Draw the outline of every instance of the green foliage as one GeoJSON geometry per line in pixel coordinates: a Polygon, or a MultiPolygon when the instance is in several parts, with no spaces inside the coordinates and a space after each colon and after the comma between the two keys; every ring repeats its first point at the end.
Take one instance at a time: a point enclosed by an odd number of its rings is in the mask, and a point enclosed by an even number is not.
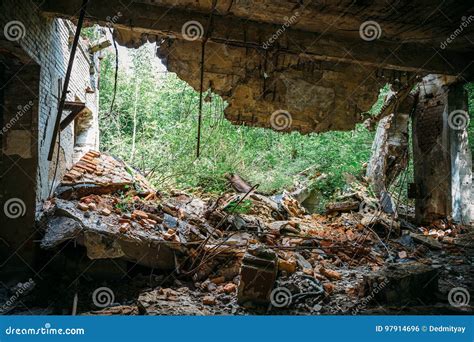
{"type": "Polygon", "coordinates": [[[219,193],[227,189],[226,173],[237,173],[252,184],[260,184],[259,190],[268,193],[277,193],[292,185],[298,173],[311,167],[315,170],[327,174],[327,178],[314,185],[327,200],[337,190],[344,186],[344,173],[358,174],[370,155],[373,134],[360,125],[353,131],[303,135],[296,133],[281,133],[266,129],[233,125],[224,118],[223,111],[226,105],[220,97],[211,93],[207,94],[203,109],[201,148],[201,158],[196,160],[197,122],[199,94],[172,73],[159,75],[153,68],[153,54],[146,46],[132,52],[132,67],[128,70],[120,67],[117,95],[113,113],[108,113],[113,94],[114,56],[109,54],[102,60],[100,87],[101,148],[138,167],[147,174],[157,188],[165,191],[171,188],[201,190],[207,192],[219,193]],[[135,107],[136,111],[136,132],[135,153],[132,152],[135,107]]]}
{"type": "Polygon", "coordinates": [[[243,200],[243,201],[239,203],[238,201],[232,201],[223,209],[227,212],[232,213],[245,214],[249,212],[251,208],[252,204],[252,200],[243,200]]]}
{"type": "Polygon", "coordinates": [[[369,112],[370,115],[375,115],[379,114],[381,110],[384,103],[385,98],[389,92],[390,90],[390,86],[391,85],[387,84],[385,86],[380,89],[379,95],[377,100],[372,107],[369,112]]]}
{"type": "Polygon", "coordinates": [[[115,208],[119,209],[122,211],[129,211],[131,203],[132,203],[132,196],[128,194],[121,192],[118,194],[120,195],[120,199],[118,203],[115,204],[115,208]]]}
{"type": "Polygon", "coordinates": [[[90,41],[92,41],[97,40],[100,36],[99,31],[98,33],[98,28],[96,25],[92,25],[94,26],[86,27],[81,29],[81,37],[90,41]]]}

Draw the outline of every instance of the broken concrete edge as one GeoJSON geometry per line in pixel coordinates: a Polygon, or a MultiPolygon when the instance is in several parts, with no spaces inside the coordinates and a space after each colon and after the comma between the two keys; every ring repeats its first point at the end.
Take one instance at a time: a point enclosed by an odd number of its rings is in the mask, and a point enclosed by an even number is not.
{"type": "MultiPolygon", "coordinates": [[[[409,262],[407,263],[400,263],[389,265],[379,271],[364,277],[361,290],[364,305],[374,302],[402,305],[406,305],[416,303],[420,300],[427,302],[435,302],[438,291],[438,283],[440,270],[418,262],[409,262]]],[[[359,311],[361,307],[356,307],[352,309],[359,311]]]]}
{"type": "Polygon", "coordinates": [[[157,269],[175,269],[175,255],[185,255],[187,250],[185,244],[179,244],[150,236],[141,236],[139,231],[133,237],[125,234],[118,234],[109,230],[106,224],[101,223],[97,216],[85,217],[84,213],[76,209],[74,203],[56,198],[55,205],[41,216],[39,225],[45,229],[45,234],[41,243],[41,248],[48,249],[57,247],[64,242],[74,240],[80,245],[85,246],[90,259],[115,258],[122,257],[126,260],[157,269]]]}
{"type": "Polygon", "coordinates": [[[86,196],[91,194],[100,195],[107,194],[115,192],[127,190],[127,188],[134,186],[132,182],[127,182],[125,183],[117,183],[112,185],[104,186],[106,184],[94,183],[84,183],[70,186],[61,184],[56,190],[54,195],[59,198],[67,200],[78,199],[86,196]]]}

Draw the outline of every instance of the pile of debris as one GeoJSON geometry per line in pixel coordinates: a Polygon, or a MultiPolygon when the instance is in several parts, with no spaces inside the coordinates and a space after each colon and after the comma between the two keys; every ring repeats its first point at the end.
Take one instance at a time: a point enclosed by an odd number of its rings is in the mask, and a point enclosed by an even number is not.
{"type": "MultiPolygon", "coordinates": [[[[157,302],[181,300],[187,296],[200,298],[205,307],[228,303],[232,305],[231,313],[251,308],[296,308],[310,312],[345,312],[354,306],[354,297],[364,297],[388,277],[385,291],[391,294],[398,291],[405,294],[404,301],[412,299],[410,289],[400,289],[400,283],[393,280],[398,275],[386,265],[411,264],[398,278],[413,277],[408,286],[415,288],[429,277],[434,284],[432,290],[437,290],[437,272],[425,257],[431,248],[442,248],[446,243],[456,247],[456,237],[462,228],[439,222],[436,228],[411,228],[412,232],[405,230],[398,220],[371,206],[369,196],[360,190],[336,203],[329,205],[327,215],[308,214],[295,198],[288,194],[270,197],[255,192],[255,187],[244,186],[240,193],[225,193],[221,197],[200,199],[182,192],[175,192],[165,196],[154,190],[145,178],[125,163],[103,153],[92,151],[84,156],[64,177],[53,198],[44,203],[40,224],[44,231],[41,247],[45,249],[59,249],[63,243],[72,240],[85,247],[89,259],[121,259],[168,273],[179,283],[191,282],[192,286],[173,289],[160,286],[142,293],[138,299],[138,311],[156,314],[157,302]],[[330,301],[338,302],[336,310],[322,310],[330,301]],[[345,309],[340,308],[344,300],[348,303],[345,309]]],[[[199,313],[210,313],[200,305],[199,313]]]]}

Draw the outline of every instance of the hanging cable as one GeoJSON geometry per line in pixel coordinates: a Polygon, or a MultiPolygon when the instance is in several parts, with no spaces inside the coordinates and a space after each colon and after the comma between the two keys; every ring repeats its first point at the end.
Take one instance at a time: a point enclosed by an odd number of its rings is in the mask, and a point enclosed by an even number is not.
{"type": "Polygon", "coordinates": [[[202,118],[203,96],[204,79],[205,47],[206,43],[209,38],[212,26],[212,20],[214,11],[216,6],[217,0],[214,0],[213,3],[212,8],[207,25],[207,30],[206,28],[205,34],[202,41],[201,50],[201,58],[200,81],[200,86],[199,107],[198,120],[197,137],[196,158],[199,159],[200,155],[201,136],[202,118]]]}
{"type": "Polygon", "coordinates": [[[118,49],[117,44],[114,38],[112,29],[110,27],[109,29],[112,36],[112,39],[115,51],[115,69],[114,82],[114,86],[113,95],[110,107],[109,114],[110,116],[112,113],[115,102],[117,89],[118,77],[118,70],[119,60],[118,49]]]}
{"type": "Polygon", "coordinates": [[[207,39],[207,37],[203,39],[201,49],[201,59],[200,80],[200,86],[199,105],[198,118],[197,137],[197,141],[196,158],[200,158],[200,149],[201,135],[202,117],[203,97],[203,93],[204,71],[204,66],[205,50],[205,46],[207,39]]]}

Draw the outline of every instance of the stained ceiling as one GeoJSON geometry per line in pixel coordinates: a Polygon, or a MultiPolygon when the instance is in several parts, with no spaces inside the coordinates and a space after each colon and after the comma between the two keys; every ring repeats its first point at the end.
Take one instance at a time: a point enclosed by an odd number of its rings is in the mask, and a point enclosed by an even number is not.
{"type": "MultiPolygon", "coordinates": [[[[382,1],[224,0],[166,0],[160,1],[90,0],[87,11],[87,21],[114,27],[116,42],[129,47],[138,47],[147,41],[156,42],[158,46],[157,53],[169,70],[174,72],[197,90],[212,90],[230,103],[225,112],[226,117],[234,123],[266,127],[284,131],[298,130],[304,133],[352,129],[355,124],[364,120],[364,115],[377,99],[379,89],[387,83],[405,84],[416,77],[432,73],[451,75],[462,82],[471,79],[474,47],[474,4],[470,1],[382,1]]],[[[43,12],[51,16],[76,17],[83,0],[56,1],[47,0],[42,5],[43,12]]]]}

